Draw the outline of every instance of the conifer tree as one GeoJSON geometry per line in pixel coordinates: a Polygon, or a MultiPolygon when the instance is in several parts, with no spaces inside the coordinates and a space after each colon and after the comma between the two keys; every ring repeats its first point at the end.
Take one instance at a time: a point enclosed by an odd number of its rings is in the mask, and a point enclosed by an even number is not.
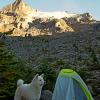
{"type": "Polygon", "coordinates": [[[16,87],[16,83],[17,79],[21,78],[23,79],[27,73],[27,69],[26,71],[24,64],[18,59],[9,51],[7,49],[4,43],[5,42],[0,41],[0,100],[9,100],[13,99],[13,98],[15,91],[16,87]]]}

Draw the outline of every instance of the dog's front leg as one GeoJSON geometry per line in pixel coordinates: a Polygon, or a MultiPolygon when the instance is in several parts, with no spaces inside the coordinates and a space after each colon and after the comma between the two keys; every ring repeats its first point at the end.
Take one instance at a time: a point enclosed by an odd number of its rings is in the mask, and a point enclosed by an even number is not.
{"type": "Polygon", "coordinates": [[[18,92],[20,91],[16,91],[14,98],[14,100],[21,100],[22,98],[21,97],[21,93],[18,92]]]}

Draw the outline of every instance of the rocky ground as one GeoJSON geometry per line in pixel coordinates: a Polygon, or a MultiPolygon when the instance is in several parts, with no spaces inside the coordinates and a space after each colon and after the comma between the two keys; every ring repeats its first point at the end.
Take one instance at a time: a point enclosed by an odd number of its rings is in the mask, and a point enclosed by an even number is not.
{"type": "MultiPolygon", "coordinates": [[[[5,36],[5,38],[1,38],[6,42],[8,48],[18,56],[16,57],[18,57],[24,60],[26,63],[27,64],[33,67],[34,67],[38,66],[39,62],[40,62],[44,59],[48,59],[48,61],[52,60],[54,60],[50,62],[53,63],[58,60],[60,60],[65,63],[73,65],[77,67],[77,69],[83,69],[83,68],[87,69],[88,75],[86,80],[91,89],[92,86],[91,92],[92,90],[93,95],[98,97],[100,92],[100,78],[99,80],[100,74],[100,40],[100,36],[99,32],[95,32],[91,31],[93,32],[85,32],[61,33],[58,34],[58,33],[53,36],[54,35],[46,36],[48,35],[41,36],[31,37],[33,36],[21,37],[9,36],[5,36]],[[91,52],[95,52],[95,55],[98,60],[99,65],[95,66],[92,64],[94,63],[92,58],[91,52]]],[[[58,64],[56,67],[60,67],[58,64]]],[[[94,100],[98,100],[100,99],[96,99],[94,100]]]]}

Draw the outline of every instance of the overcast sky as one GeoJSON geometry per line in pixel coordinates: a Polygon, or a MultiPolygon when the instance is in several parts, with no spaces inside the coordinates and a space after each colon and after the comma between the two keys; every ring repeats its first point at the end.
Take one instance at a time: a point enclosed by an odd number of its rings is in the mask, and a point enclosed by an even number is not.
{"type": "MultiPolygon", "coordinates": [[[[96,19],[100,20],[100,0],[22,0],[24,1],[30,5],[34,8],[39,9],[41,11],[67,11],[73,13],[81,13],[88,12],[96,19]]],[[[16,1],[14,0],[0,0],[0,8],[1,8],[8,4],[9,3],[16,1]]]]}

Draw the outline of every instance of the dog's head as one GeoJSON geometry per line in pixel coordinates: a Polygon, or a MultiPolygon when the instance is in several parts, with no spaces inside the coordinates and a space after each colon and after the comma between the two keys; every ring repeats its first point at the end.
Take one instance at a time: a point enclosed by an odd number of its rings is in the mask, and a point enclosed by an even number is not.
{"type": "Polygon", "coordinates": [[[39,77],[39,74],[36,74],[33,80],[33,81],[37,86],[42,87],[43,87],[44,83],[44,78],[43,80],[44,74],[41,74],[39,77]]]}

